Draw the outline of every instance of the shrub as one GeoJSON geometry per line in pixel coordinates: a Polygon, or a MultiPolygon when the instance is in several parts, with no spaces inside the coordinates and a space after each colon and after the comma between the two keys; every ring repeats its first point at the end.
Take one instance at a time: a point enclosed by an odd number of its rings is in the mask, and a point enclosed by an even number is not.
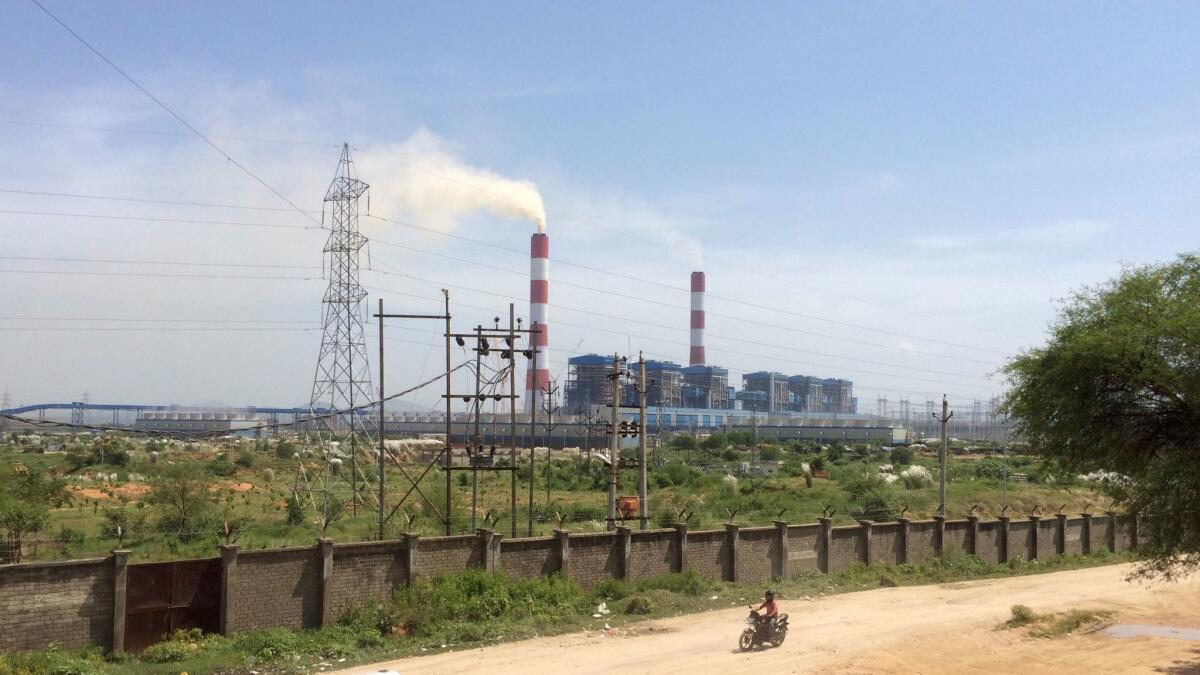
{"type": "Polygon", "coordinates": [[[914,458],[914,452],[910,447],[903,446],[893,448],[890,454],[891,460],[894,464],[903,465],[907,465],[911,464],[914,458]]]}
{"type": "Polygon", "coordinates": [[[295,454],[295,447],[289,442],[285,440],[280,440],[275,447],[275,454],[278,459],[291,459],[295,454]]]}
{"type": "Polygon", "coordinates": [[[974,474],[977,478],[993,480],[1003,480],[1009,471],[1007,465],[1002,459],[994,457],[988,457],[976,463],[974,470],[974,474]]]}
{"type": "Polygon", "coordinates": [[[235,463],[238,466],[249,469],[253,467],[255,463],[255,457],[251,452],[243,451],[238,453],[235,463]]]}
{"type": "Polygon", "coordinates": [[[208,471],[212,474],[219,477],[228,477],[233,476],[236,472],[237,466],[229,461],[224,454],[211,461],[208,467],[208,471]]]}
{"type": "Polygon", "coordinates": [[[934,483],[932,474],[924,466],[914,465],[906,469],[900,473],[900,478],[906,489],[913,490],[931,487],[934,483]]]}
{"type": "Polygon", "coordinates": [[[1010,607],[1011,617],[1005,625],[1009,627],[1017,627],[1026,625],[1037,620],[1038,616],[1030,607],[1021,604],[1017,604],[1010,607]]]}
{"type": "Polygon", "coordinates": [[[180,641],[168,640],[147,647],[142,653],[142,659],[154,663],[170,663],[182,661],[188,657],[194,649],[190,648],[188,644],[180,641]]]}
{"type": "Polygon", "coordinates": [[[287,498],[286,503],[286,523],[290,526],[297,526],[303,524],[305,520],[304,510],[297,495],[294,495],[287,498]]]}
{"type": "Polygon", "coordinates": [[[662,575],[645,579],[638,583],[637,587],[640,592],[655,590],[661,590],[689,596],[699,596],[709,592],[716,588],[717,584],[713,581],[702,576],[696,570],[689,568],[681,572],[662,575]]]}
{"type": "Polygon", "coordinates": [[[621,600],[631,595],[632,589],[629,583],[620,579],[604,579],[592,587],[591,592],[593,597],[600,600],[621,600]]]}
{"type": "Polygon", "coordinates": [[[774,461],[779,459],[782,455],[782,454],[779,448],[773,445],[768,445],[760,449],[759,454],[760,459],[764,461],[774,461]]]}
{"type": "Polygon", "coordinates": [[[653,609],[653,604],[647,596],[639,594],[630,597],[626,603],[624,611],[628,614],[633,614],[644,615],[652,613],[653,609]]]}

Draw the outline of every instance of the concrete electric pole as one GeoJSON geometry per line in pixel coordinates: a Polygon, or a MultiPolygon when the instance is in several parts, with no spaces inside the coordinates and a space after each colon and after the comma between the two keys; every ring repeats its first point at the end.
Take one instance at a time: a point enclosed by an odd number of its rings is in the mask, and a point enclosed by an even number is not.
{"type": "Polygon", "coordinates": [[[621,360],[619,355],[614,352],[613,371],[609,376],[611,380],[610,386],[611,400],[609,464],[609,476],[607,498],[607,530],[615,529],[617,515],[616,506],[616,496],[619,471],[619,419],[621,360]]]}
{"type": "Polygon", "coordinates": [[[939,418],[935,413],[934,417],[941,423],[941,440],[939,452],[939,498],[938,515],[944,517],[946,513],[946,483],[948,448],[948,438],[947,425],[954,413],[948,410],[948,402],[944,394],[942,405],[942,413],[939,418]]]}

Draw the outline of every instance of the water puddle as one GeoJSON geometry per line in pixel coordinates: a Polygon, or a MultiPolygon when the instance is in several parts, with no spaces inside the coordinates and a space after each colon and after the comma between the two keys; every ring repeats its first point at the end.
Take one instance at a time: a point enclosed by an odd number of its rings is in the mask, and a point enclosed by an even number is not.
{"type": "Polygon", "coordinates": [[[1158,637],[1172,639],[1194,641],[1200,641],[1200,629],[1153,625],[1131,624],[1116,624],[1106,628],[1101,632],[1108,635],[1121,638],[1144,637],[1158,637]]]}

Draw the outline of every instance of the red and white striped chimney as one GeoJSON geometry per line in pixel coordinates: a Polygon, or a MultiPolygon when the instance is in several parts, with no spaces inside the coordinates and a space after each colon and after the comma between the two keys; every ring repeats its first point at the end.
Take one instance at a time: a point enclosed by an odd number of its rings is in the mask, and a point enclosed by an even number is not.
{"type": "Polygon", "coordinates": [[[705,274],[701,270],[691,273],[690,353],[689,366],[705,365],[705,352],[703,336],[705,325],[704,296],[705,290],[705,274]]]}
{"type": "Polygon", "coordinates": [[[536,371],[532,360],[530,360],[526,381],[525,407],[527,411],[541,406],[544,394],[550,387],[550,360],[548,346],[548,296],[549,274],[549,237],[543,233],[534,233],[531,239],[530,311],[529,309],[530,329],[537,331],[531,334],[531,343],[537,350],[536,356],[537,366],[536,371]]]}

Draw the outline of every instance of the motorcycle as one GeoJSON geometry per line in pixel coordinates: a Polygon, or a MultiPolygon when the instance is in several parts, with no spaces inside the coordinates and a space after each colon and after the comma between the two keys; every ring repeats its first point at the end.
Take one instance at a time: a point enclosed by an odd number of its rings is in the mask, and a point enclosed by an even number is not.
{"type": "Polygon", "coordinates": [[[741,650],[747,651],[766,642],[775,647],[781,646],[785,640],[788,629],[788,615],[784,613],[779,614],[776,618],[774,630],[770,631],[769,621],[759,616],[757,611],[752,610],[747,620],[747,626],[740,635],[739,644],[741,650]]]}

